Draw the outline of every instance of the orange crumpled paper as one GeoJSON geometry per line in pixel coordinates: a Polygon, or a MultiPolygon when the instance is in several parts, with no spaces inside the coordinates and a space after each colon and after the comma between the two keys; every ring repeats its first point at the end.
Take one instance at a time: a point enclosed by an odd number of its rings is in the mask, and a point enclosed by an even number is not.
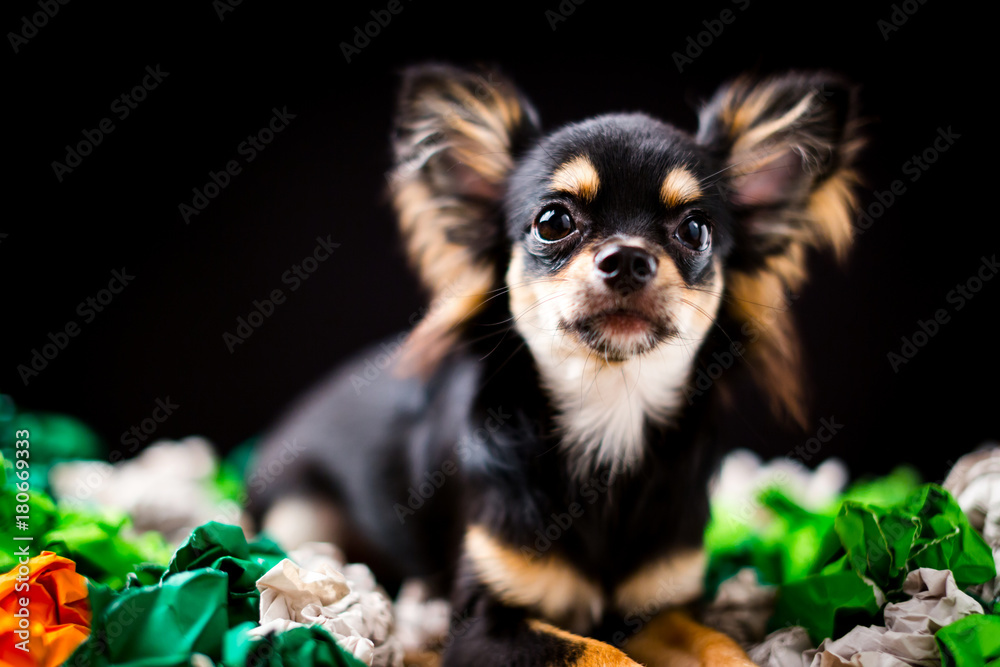
{"type": "Polygon", "coordinates": [[[91,616],[86,578],[75,572],[76,565],[73,561],[46,551],[0,576],[0,663],[14,667],[55,667],[63,663],[90,633],[91,616]],[[17,647],[24,641],[24,629],[15,613],[22,613],[21,598],[28,598],[28,653],[17,647]],[[31,586],[26,590],[17,590],[18,585],[22,587],[26,581],[31,586]],[[22,567],[28,567],[27,575],[18,571],[22,567]]]}

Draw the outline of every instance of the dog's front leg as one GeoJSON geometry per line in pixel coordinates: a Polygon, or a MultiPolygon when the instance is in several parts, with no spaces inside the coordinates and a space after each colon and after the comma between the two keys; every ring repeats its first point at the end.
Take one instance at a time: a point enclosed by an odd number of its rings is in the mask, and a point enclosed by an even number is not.
{"type": "Polygon", "coordinates": [[[753,667],[754,664],[734,640],[722,633],[695,622],[684,611],[670,610],[661,613],[654,618],[624,645],[624,649],[630,657],[648,667],[753,667]]]}

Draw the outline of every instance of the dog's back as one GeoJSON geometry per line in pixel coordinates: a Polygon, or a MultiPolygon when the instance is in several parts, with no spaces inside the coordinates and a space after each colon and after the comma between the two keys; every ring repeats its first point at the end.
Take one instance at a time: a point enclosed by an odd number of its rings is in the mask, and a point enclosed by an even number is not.
{"type": "Polygon", "coordinates": [[[395,362],[381,345],[369,348],[344,364],[310,391],[266,434],[258,447],[248,485],[252,511],[265,530],[290,543],[308,540],[334,541],[352,561],[369,563],[382,584],[391,589],[405,576],[419,576],[446,586],[454,551],[461,534],[457,499],[461,491],[457,462],[448,460],[459,437],[459,425],[466,423],[478,371],[475,360],[458,358],[442,366],[430,380],[398,377],[394,370],[395,362]]]}

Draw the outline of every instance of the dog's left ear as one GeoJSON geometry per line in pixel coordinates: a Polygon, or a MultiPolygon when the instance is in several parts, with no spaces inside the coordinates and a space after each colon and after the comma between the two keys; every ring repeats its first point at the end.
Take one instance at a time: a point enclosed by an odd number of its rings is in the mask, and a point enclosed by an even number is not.
{"type": "Polygon", "coordinates": [[[788,307],[787,291],[798,288],[806,276],[806,254],[811,249],[831,249],[838,258],[844,257],[852,239],[853,189],[857,181],[853,163],[862,143],[857,134],[855,89],[835,75],[795,73],[755,82],[743,78],[721,88],[701,112],[698,141],[717,156],[723,165],[717,182],[737,220],[733,254],[727,264],[728,310],[755,342],[750,349],[763,362],[757,367],[763,387],[770,393],[775,411],[786,413],[804,426],[805,418],[800,377],[798,345],[788,307]]]}
{"type": "Polygon", "coordinates": [[[504,254],[503,218],[500,205],[515,155],[540,132],[536,112],[511,82],[495,72],[466,70],[444,65],[422,65],[405,70],[394,127],[395,168],[391,178],[392,194],[409,257],[431,297],[430,310],[406,340],[398,371],[427,375],[457,340],[465,323],[483,307],[491,290],[500,286],[504,269],[496,260],[504,254]]]}

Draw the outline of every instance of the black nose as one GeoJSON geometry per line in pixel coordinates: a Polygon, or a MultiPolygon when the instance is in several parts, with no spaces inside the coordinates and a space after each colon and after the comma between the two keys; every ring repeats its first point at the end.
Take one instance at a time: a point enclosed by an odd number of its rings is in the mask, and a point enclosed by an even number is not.
{"type": "Polygon", "coordinates": [[[641,248],[613,244],[599,251],[595,258],[595,267],[597,275],[601,277],[609,287],[619,293],[626,294],[642,288],[654,278],[657,268],[657,261],[655,257],[641,248]]]}

